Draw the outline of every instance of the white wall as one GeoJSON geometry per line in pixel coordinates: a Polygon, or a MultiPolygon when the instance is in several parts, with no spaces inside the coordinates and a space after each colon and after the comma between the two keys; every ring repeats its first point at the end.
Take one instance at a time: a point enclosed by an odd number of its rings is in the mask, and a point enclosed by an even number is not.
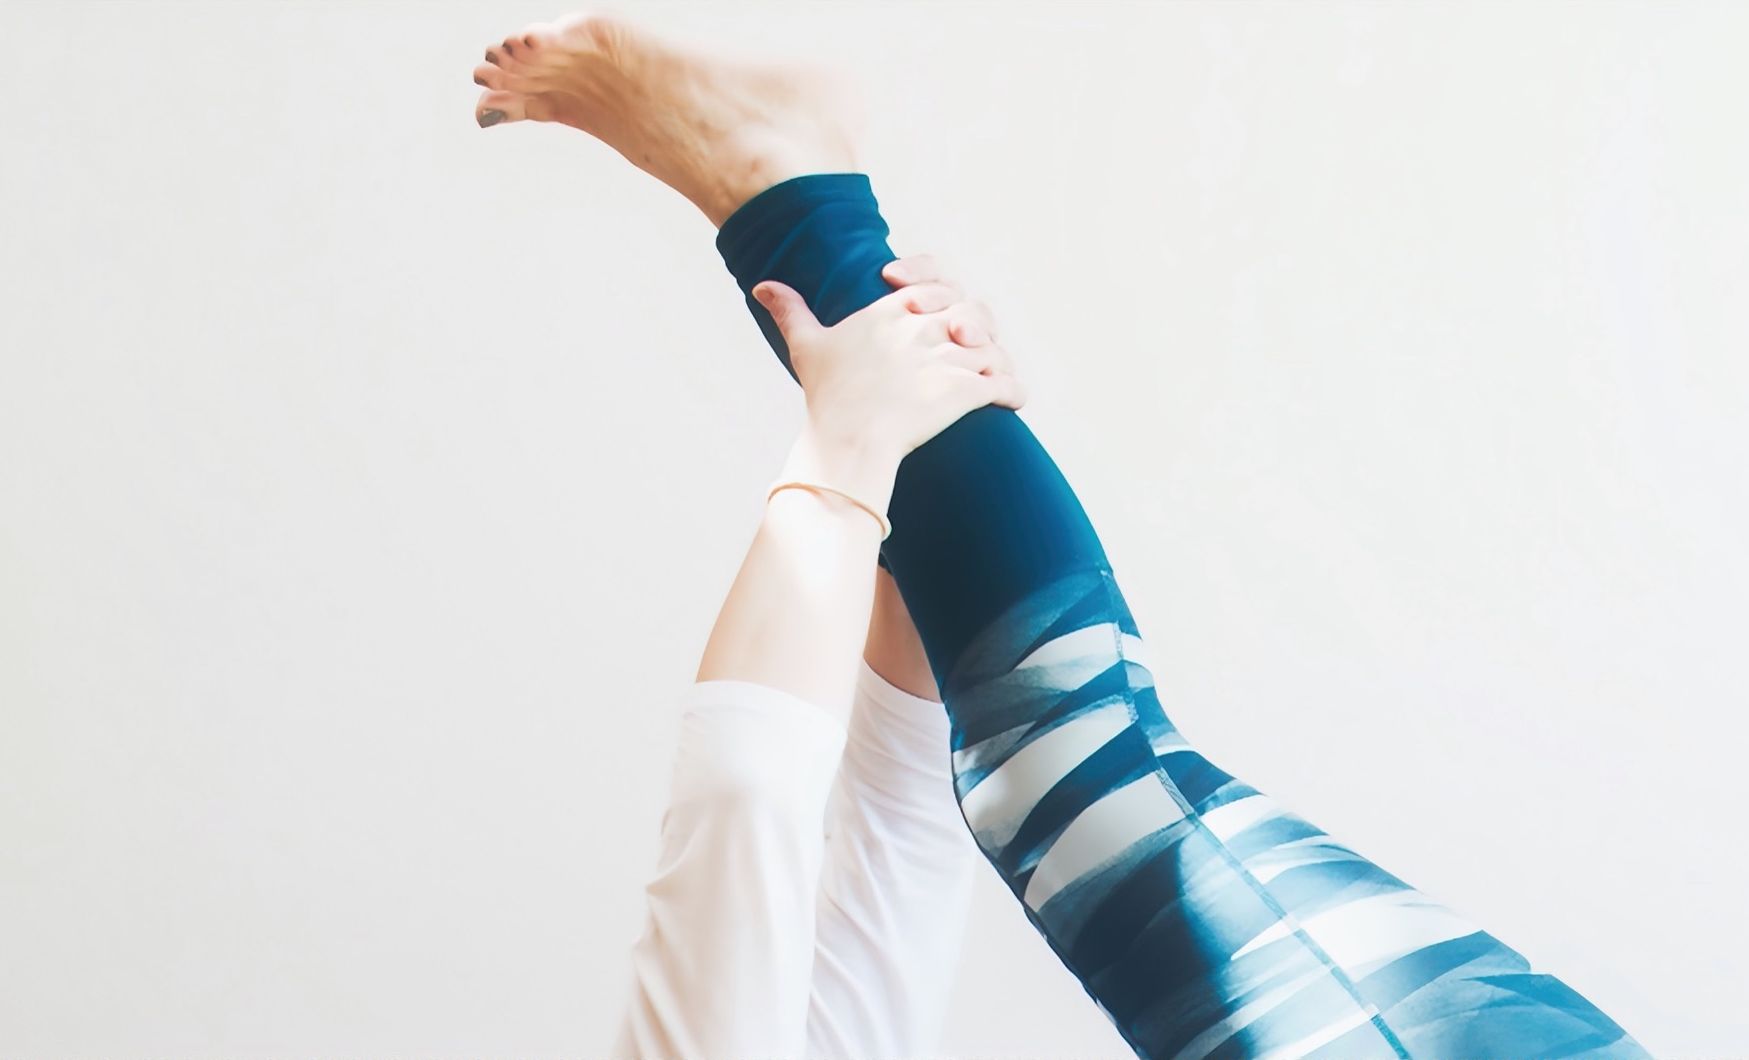
{"type": "MultiPolygon", "coordinates": [[[[674,709],[795,420],[796,399],[745,317],[700,216],[599,145],[557,127],[474,128],[469,71],[485,44],[554,10],[535,4],[4,4],[0,15],[0,661],[0,1055],[594,1055],[605,1047],[666,783],[674,709]]],[[[1000,312],[1037,395],[1027,415],[1084,493],[1159,658],[1169,711],[1214,758],[1480,922],[1595,999],[1663,1057],[1749,1052],[1743,825],[1749,333],[1749,84],[1736,72],[1749,24],[1743,5],[716,5],[649,10],[672,30],[838,61],[878,90],[870,164],[904,249],[945,253],[1000,312]]],[[[948,1044],[964,1056],[1117,1056],[1121,1044],[987,878],[948,1044]]]]}

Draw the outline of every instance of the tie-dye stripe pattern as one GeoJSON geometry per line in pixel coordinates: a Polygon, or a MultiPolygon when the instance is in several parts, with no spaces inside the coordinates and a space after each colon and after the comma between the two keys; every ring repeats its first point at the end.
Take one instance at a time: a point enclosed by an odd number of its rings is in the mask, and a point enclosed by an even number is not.
{"type": "MultiPolygon", "coordinates": [[[[1099,538],[1059,468],[1015,413],[993,407],[976,410],[906,457],[889,510],[896,529],[882,548],[942,687],[954,730],[952,761],[961,808],[982,847],[1045,936],[1139,1052],[1148,1057],[1512,1058],[1646,1056],[1618,1027],[1560,982],[1531,972],[1522,957],[1208,762],[1187,744],[1161,711],[1136,630],[1110,578],[1099,538]]],[[[894,258],[868,180],[861,174],[810,174],[776,184],[742,206],[719,231],[718,246],[769,343],[788,366],[782,335],[749,292],[761,280],[780,280],[800,292],[823,322],[834,323],[888,293],[879,268],[894,258]]]]}
{"type": "Polygon", "coordinates": [[[1554,977],[1534,973],[1521,955],[1207,761],[1184,740],[1162,711],[1136,629],[1108,572],[1095,570],[1062,578],[1024,597],[974,638],[942,685],[953,728],[952,761],[961,808],[978,842],[1050,943],[1139,1054],[1147,1057],[1512,1058],[1646,1057],[1618,1025],[1554,977]]]}

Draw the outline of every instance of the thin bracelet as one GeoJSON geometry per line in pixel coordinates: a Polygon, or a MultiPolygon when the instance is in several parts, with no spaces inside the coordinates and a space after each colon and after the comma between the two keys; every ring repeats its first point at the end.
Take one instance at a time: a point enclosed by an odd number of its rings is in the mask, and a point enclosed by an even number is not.
{"type": "Polygon", "coordinates": [[[831,494],[841,498],[866,512],[876,520],[882,530],[881,541],[887,540],[892,531],[892,526],[886,515],[850,493],[832,486],[801,480],[780,480],[773,483],[768,491],[767,502],[779,492],[788,489],[800,489],[812,492],[831,494]]]}

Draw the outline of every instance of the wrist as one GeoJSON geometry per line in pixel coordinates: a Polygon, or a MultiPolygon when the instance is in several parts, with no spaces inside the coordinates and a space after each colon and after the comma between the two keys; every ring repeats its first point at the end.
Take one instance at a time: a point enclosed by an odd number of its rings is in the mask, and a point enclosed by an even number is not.
{"type": "Polygon", "coordinates": [[[779,478],[815,483],[843,491],[883,514],[889,504],[899,462],[903,454],[896,449],[873,440],[830,434],[809,422],[793,443],[779,478]]]}

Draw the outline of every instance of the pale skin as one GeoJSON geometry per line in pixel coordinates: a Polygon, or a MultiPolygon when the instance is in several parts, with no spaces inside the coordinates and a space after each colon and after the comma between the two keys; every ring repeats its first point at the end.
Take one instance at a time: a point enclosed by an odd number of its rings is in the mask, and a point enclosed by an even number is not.
{"type": "MultiPolygon", "coordinates": [[[[473,79],[484,88],[474,112],[481,127],[528,121],[562,123],[591,134],[688,199],[719,227],[744,201],[793,176],[857,169],[848,97],[826,72],[806,68],[748,64],[687,49],[612,17],[584,14],[533,25],[489,48],[473,79]]],[[[1024,397],[983,305],[965,299],[932,259],[921,257],[892,262],[882,274],[898,291],[831,328],[821,327],[795,292],[771,282],[754,290],[783,330],[808,404],[808,417],[781,476],[832,485],[884,513],[900,458],[961,416],[988,403],[1018,408],[1024,397]]],[[[940,699],[917,632],[889,574],[875,566],[882,527],[866,510],[834,494],[791,488],[772,497],[711,634],[697,677],[757,682],[821,704],[845,701],[854,685],[858,652],[881,678],[916,696],[940,699]]]]}
{"type": "MultiPolygon", "coordinates": [[[[901,458],[970,410],[992,403],[1017,409],[1023,396],[1001,347],[988,339],[988,326],[955,287],[931,277],[901,289],[828,329],[819,325],[798,294],[778,283],[762,284],[754,291],[782,329],[807,400],[808,417],[779,478],[827,484],[884,513],[901,458]]],[[[880,625],[870,621],[881,525],[863,506],[840,494],[791,488],[774,494],[709,640],[698,673],[699,680],[734,679],[760,683],[820,703],[843,702],[854,688],[858,649],[878,648],[869,664],[879,673],[896,662],[914,685],[929,672],[915,634],[893,628],[906,616],[895,592],[883,603],[889,611],[880,625]]],[[[902,278],[923,277],[931,263],[908,258],[889,273],[902,278]]]]}
{"type": "MultiPolygon", "coordinates": [[[[1151,1003],[1134,1018],[1149,1030],[1182,1030],[1215,1019],[1190,1042],[1218,1049],[1268,1042],[1253,1033],[1284,1011],[1294,1023],[1267,1026],[1295,1056],[1363,1028],[1384,1031],[1383,1018],[1329,951],[1354,954],[1347,966],[1392,968],[1387,994],[1409,985],[1422,1027],[1450,1027],[1450,1042],[1479,1041],[1480,1020],[1463,1024],[1399,962],[1479,935],[1420,895],[1390,893],[1377,877],[1344,874],[1319,895],[1297,876],[1278,894],[1269,881],[1289,870],[1341,863],[1343,872],[1372,866],[1252,793],[1214,806],[1209,796],[1193,807],[1159,764],[1135,698],[1125,694],[1130,716],[1120,732],[1064,725],[1009,757],[1020,789],[1053,775],[1052,755],[1073,774],[1093,759],[1052,738],[1093,734],[1120,750],[1140,738],[1141,764],[1159,774],[1139,783],[1133,776],[1070,819],[1045,856],[1058,861],[1027,878],[1025,904],[1035,908],[1033,885],[1045,879],[1045,902],[1100,874],[1065,919],[1101,917],[1103,930],[1065,937],[1033,917],[1065,960],[1083,939],[1100,952],[1101,974],[1152,970],[1135,961],[1165,954],[1153,948],[1115,949],[1122,935],[1145,936],[1193,955],[1198,968],[1249,922],[1256,933],[1231,955],[1235,962],[1279,942],[1315,954],[1309,979],[1292,963],[1244,965],[1243,983],[1270,974],[1269,991],[1239,990],[1225,970],[1211,971],[1195,1007],[1230,1001],[1231,1010],[1181,1013],[1126,988],[1096,999],[1151,1003]],[[1300,828],[1299,837],[1252,849],[1272,860],[1266,876],[1225,839],[1264,820],[1300,828]],[[1185,820],[1196,823],[1195,852],[1160,861],[1140,843],[1185,820]],[[1327,988],[1342,1001],[1336,1021],[1305,1037],[1327,988]],[[1146,849],[1148,867],[1107,874],[1119,855],[1146,849]],[[1151,918],[1132,932],[1118,926],[1139,914],[1151,918]],[[1164,802],[1122,802],[1132,791],[1164,802]],[[1315,939],[1299,921],[1321,924],[1315,939]]],[[[752,196],[794,176],[859,170],[840,92],[819,72],[730,61],[678,46],[615,19],[581,15],[530,28],[489,48],[474,78],[485,89],[474,110],[482,128],[532,121],[565,124],[589,133],[685,197],[719,227],[752,196]]],[[[965,414],[988,404],[1019,407],[1023,396],[982,307],[967,301],[933,262],[905,259],[883,271],[897,291],[831,328],[821,327],[795,292],[768,282],[754,291],[782,330],[809,410],[782,476],[831,484],[884,512],[900,458],[965,414]]],[[[908,692],[939,701],[918,636],[890,578],[874,572],[881,524],[862,507],[834,494],[788,489],[771,500],[709,639],[698,677],[756,682],[829,708],[854,694],[859,647],[876,673],[908,692]]],[[[1517,974],[1473,976],[1466,970],[1508,957],[1465,948],[1460,965],[1440,950],[1438,975],[1456,972],[1467,1000],[1477,982],[1543,978],[1517,974]]],[[[1028,796],[997,794],[987,821],[1005,820],[1028,796]]],[[[1000,842],[990,859],[1014,883],[1002,862],[1028,845],[1000,842]]],[[[1505,987],[1512,1008],[1538,1003],[1532,990],[1505,987]]],[[[1169,1002],[1183,1002],[1187,985],[1168,976],[1169,1002]]],[[[1103,624],[1053,639],[1053,646],[1085,632],[1111,636],[1103,624]]],[[[737,1011],[744,1021],[763,1026],[772,1013],[737,1011]]],[[[1029,808],[1023,827],[1054,820],[1029,808]]],[[[1074,655],[1106,664],[1106,655],[1075,648],[1074,655]]],[[[735,923],[746,908],[726,911],[716,922],[735,923]]],[[[1110,649],[1130,669],[1122,644],[1110,649]]]]}

